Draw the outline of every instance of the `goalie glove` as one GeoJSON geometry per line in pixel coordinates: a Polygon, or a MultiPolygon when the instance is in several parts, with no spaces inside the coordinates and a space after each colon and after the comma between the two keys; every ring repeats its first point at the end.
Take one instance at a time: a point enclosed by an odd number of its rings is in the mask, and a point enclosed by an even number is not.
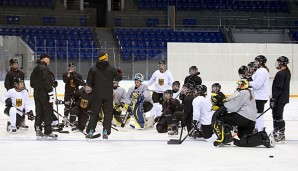
{"type": "Polygon", "coordinates": [[[35,118],[34,114],[33,116],[33,111],[31,109],[30,111],[26,113],[26,114],[28,118],[28,120],[29,120],[33,121],[35,118]]]}

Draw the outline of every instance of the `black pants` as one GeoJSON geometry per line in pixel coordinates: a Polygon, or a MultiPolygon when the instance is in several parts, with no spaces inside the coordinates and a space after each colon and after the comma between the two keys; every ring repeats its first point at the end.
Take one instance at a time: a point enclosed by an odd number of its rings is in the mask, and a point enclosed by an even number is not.
{"type": "Polygon", "coordinates": [[[217,116],[217,119],[231,126],[237,126],[238,130],[238,137],[240,138],[245,134],[251,134],[253,131],[255,127],[255,122],[246,118],[235,112],[231,113],[227,113],[221,116],[217,116]]]}
{"type": "Polygon", "coordinates": [[[212,137],[213,133],[213,130],[212,125],[201,125],[201,128],[204,140],[205,139],[210,139],[208,138],[212,137]]]}
{"type": "Polygon", "coordinates": [[[284,108],[286,104],[284,103],[277,103],[275,108],[272,110],[273,122],[274,131],[279,131],[284,132],[285,130],[285,121],[283,120],[283,116],[284,108]]]}
{"type": "Polygon", "coordinates": [[[144,102],[143,105],[143,109],[145,113],[149,111],[153,108],[153,105],[149,102],[144,102]]]}
{"type": "MultiPolygon", "coordinates": [[[[68,104],[64,104],[65,108],[64,109],[64,116],[68,117],[69,115],[71,106],[69,105],[71,105],[69,102],[68,104]]],[[[64,100],[64,102],[71,101],[72,96],[70,95],[65,95],[64,100]]]]}
{"type": "Polygon", "coordinates": [[[95,130],[97,123],[99,119],[99,115],[101,115],[101,111],[103,111],[104,115],[103,125],[103,129],[106,129],[109,135],[111,132],[111,124],[113,117],[113,96],[104,97],[100,95],[95,94],[95,97],[92,101],[91,107],[92,113],[90,116],[89,122],[87,128],[87,133],[91,130],[95,130]]]}
{"type": "Polygon", "coordinates": [[[73,118],[73,116],[79,117],[78,118],[78,129],[83,131],[85,129],[87,121],[88,121],[89,117],[88,112],[85,110],[80,109],[77,107],[72,107],[70,111],[70,122],[73,123],[74,123],[76,118],[73,118]]]}
{"type": "Polygon", "coordinates": [[[52,124],[53,118],[53,106],[50,102],[49,104],[49,97],[47,93],[43,92],[34,92],[35,109],[36,113],[35,122],[35,128],[38,127],[41,129],[42,129],[41,125],[43,121],[44,123],[44,132],[45,134],[49,134],[52,133],[51,122],[52,124]]]}
{"type": "Polygon", "coordinates": [[[186,126],[189,133],[190,129],[191,131],[192,121],[193,115],[187,115],[182,111],[175,111],[173,115],[172,124],[174,126],[178,126],[178,122],[181,121],[181,126],[184,127],[186,126]]]}
{"type": "Polygon", "coordinates": [[[152,97],[152,99],[154,103],[158,103],[162,104],[163,100],[163,93],[159,93],[153,92],[152,97]]]}
{"type": "Polygon", "coordinates": [[[263,113],[264,111],[264,107],[267,102],[267,100],[256,100],[256,103],[257,113],[263,113]]]}

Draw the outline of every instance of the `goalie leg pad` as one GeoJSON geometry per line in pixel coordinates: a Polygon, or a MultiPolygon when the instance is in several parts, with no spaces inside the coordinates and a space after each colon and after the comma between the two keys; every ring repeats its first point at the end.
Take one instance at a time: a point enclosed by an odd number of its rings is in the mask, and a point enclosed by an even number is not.
{"type": "Polygon", "coordinates": [[[133,114],[133,115],[135,119],[135,128],[138,129],[144,129],[145,127],[146,119],[144,118],[146,118],[145,114],[143,110],[143,106],[142,103],[139,103],[137,102],[134,107],[133,114]]]}

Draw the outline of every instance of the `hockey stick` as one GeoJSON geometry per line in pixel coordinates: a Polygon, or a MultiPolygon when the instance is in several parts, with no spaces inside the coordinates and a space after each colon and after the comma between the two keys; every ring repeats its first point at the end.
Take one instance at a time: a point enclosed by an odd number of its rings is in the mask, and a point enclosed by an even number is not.
{"type": "Polygon", "coordinates": [[[195,129],[193,128],[188,132],[186,136],[182,139],[182,134],[184,127],[182,127],[181,130],[179,139],[171,139],[166,143],[169,144],[182,144],[186,139],[189,135],[193,133],[195,129]]]}
{"type": "Polygon", "coordinates": [[[272,108],[268,107],[270,108],[267,109],[256,118],[257,119],[261,117],[263,115],[272,108]]]}
{"type": "Polygon", "coordinates": [[[130,114],[131,113],[127,111],[124,118],[122,123],[121,124],[122,129],[126,124],[128,117],[130,114]]]}
{"type": "MultiPolygon", "coordinates": [[[[57,92],[56,87],[54,87],[55,91],[55,96],[57,102],[57,92]]],[[[56,104],[56,109],[58,114],[58,104],[56,104]]],[[[58,120],[58,125],[60,123],[59,120],[59,114],[57,118],[58,120]]],[[[63,118],[63,117],[62,116],[62,118],[63,118]]]]}
{"type": "MultiPolygon", "coordinates": [[[[93,139],[98,138],[102,135],[99,133],[94,135],[89,139],[93,139]]],[[[71,125],[73,127],[77,127],[77,126],[73,124],[67,119],[66,118],[66,122],[68,122],[70,126],[71,125]]],[[[81,133],[85,135],[85,136],[88,135],[88,134],[79,129],[78,129],[81,133]]],[[[62,115],[55,110],[53,109],[54,112],[58,114],[58,115],[62,117],[62,115]]]]}

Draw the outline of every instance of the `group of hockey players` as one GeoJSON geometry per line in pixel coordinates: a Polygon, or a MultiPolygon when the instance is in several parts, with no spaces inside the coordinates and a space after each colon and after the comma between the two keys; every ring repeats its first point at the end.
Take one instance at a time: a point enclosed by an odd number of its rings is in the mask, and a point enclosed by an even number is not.
{"type": "Polygon", "coordinates": [[[85,134],[85,138],[93,138],[98,121],[103,123],[102,137],[107,140],[112,128],[119,125],[123,127],[128,123],[134,129],[145,129],[151,127],[155,127],[158,133],[166,133],[170,136],[176,136],[185,129],[190,137],[204,139],[209,142],[213,142],[215,146],[233,143],[237,146],[248,147],[263,145],[269,148],[274,146],[273,141],[285,141],[285,122],[283,118],[283,111],[285,106],[289,101],[289,86],[291,74],[287,65],[289,61],[287,57],[282,56],[277,59],[276,64],[277,73],[274,79],[272,87],[272,97],[269,102],[272,110],[274,131],[270,134],[266,134],[264,121],[265,105],[269,99],[269,70],[266,66],[267,58],[262,55],[255,57],[254,61],[240,67],[238,71],[240,79],[237,83],[237,90],[227,98],[221,91],[220,83],[214,83],[211,88],[211,95],[208,95],[208,88],[203,84],[196,66],[191,66],[182,86],[179,81],[174,81],[172,74],[167,68],[165,61],[159,61],[159,69],[154,72],[147,84],[143,83],[144,77],[140,72],[134,75],[134,85],[127,90],[118,85],[122,78],[122,71],[110,65],[108,61],[108,54],[100,50],[97,63],[89,71],[85,82],[80,74],[76,72],[74,63],[68,64],[68,71],[62,75],[65,88],[64,101],[57,100],[57,94],[55,90],[58,84],[48,67],[51,58],[46,54],[41,54],[30,77],[30,85],[34,91],[33,95],[35,103],[35,116],[30,108],[28,92],[24,83],[24,73],[18,68],[18,60],[10,59],[10,71],[6,74],[5,85],[7,92],[3,97],[6,107],[4,113],[10,117],[7,126],[7,131],[16,132],[19,127],[28,128],[25,122],[25,114],[29,120],[35,120],[34,127],[37,138],[48,138],[57,139],[58,135],[53,133],[55,125],[60,128],[71,125],[72,130],[78,130],[85,134]],[[53,104],[64,104],[63,122],[59,124],[60,111],[53,109],[53,104]],[[153,90],[148,90],[150,85],[153,90]]]}

